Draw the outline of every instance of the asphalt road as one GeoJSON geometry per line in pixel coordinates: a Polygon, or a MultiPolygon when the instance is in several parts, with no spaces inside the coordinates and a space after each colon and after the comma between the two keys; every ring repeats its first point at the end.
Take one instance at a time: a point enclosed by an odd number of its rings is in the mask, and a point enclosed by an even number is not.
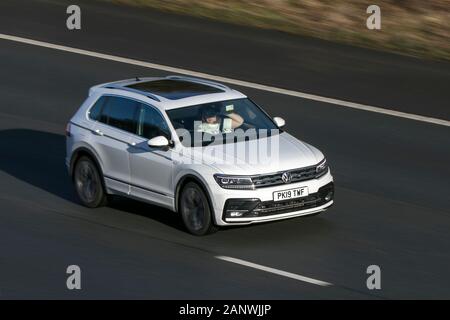
{"type": "MultiPolygon", "coordinates": [[[[86,96],[89,87],[98,83],[140,75],[166,75],[161,71],[0,40],[0,298],[108,298],[303,299],[326,298],[388,299],[405,298],[450,298],[450,183],[450,128],[240,87],[271,114],[287,118],[287,131],[299,138],[319,147],[329,159],[337,186],[335,207],[323,215],[226,230],[200,239],[184,232],[177,216],[157,207],[123,199],[116,200],[110,207],[92,210],[82,207],[76,199],[64,166],[65,124],[86,96]],[[219,260],[218,255],[228,256],[333,283],[331,287],[322,287],[219,260]],[[82,291],[66,290],[66,267],[72,264],[80,265],[82,272],[82,291]],[[382,272],[382,289],[373,291],[366,288],[366,267],[373,264],[380,265],[382,272]]],[[[423,61],[354,48],[331,45],[318,41],[151,12],[107,6],[100,13],[98,4],[86,4],[86,27],[82,32],[70,34],[64,29],[65,17],[60,4],[52,1],[33,2],[3,1],[0,5],[0,32],[182,67],[375,105],[448,119],[449,64],[423,61]],[[306,47],[311,50],[292,60],[282,58],[306,47]],[[342,62],[351,59],[359,62],[348,66],[342,62]],[[154,42],[148,30],[157,36],[154,42]],[[181,50],[184,44],[195,44],[181,50]],[[370,67],[375,60],[379,65],[370,67]]]]}

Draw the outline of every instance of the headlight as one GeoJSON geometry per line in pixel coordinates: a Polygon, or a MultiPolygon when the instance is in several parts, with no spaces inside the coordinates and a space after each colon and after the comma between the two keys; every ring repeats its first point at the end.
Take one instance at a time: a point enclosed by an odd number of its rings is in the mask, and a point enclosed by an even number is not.
{"type": "Polygon", "coordinates": [[[216,174],[214,177],[216,181],[222,188],[229,189],[254,189],[254,185],[251,178],[247,176],[235,176],[225,175],[216,174]]]}
{"type": "Polygon", "coordinates": [[[328,165],[326,159],[323,159],[316,167],[316,178],[320,177],[327,173],[328,171],[328,165]]]}

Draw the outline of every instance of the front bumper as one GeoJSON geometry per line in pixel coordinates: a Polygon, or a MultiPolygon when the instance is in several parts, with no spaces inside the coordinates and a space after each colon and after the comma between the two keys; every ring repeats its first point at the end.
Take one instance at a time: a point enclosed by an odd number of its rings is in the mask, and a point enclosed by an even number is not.
{"type": "Polygon", "coordinates": [[[222,220],[229,223],[247,223],[268,221],[281,219],[304,215],[312,214],[323,211],[333,204],[334,188],[333,182],[331,182],[320,188],[318,192],[309,195],[305,197],[281,201],[262,201],[259,199],[228,199],[225,204],[223,213],[222,220]]]}
{"type": "Polygon", "coordinates": [[[233,225],[246,224],[285,219],[298,216],[309,215],[315,214],[325,210],[333,204],[334,189],[333,178],[329,170],[326,175],[316,179],[283,185],[252,190],[226,190],[222,188],[212,191],[212,199],[216,220],[217,225],[233,225]],[[308,187],[310,194],[306,197],[280,201],[273,201],[273,192],[279,191],[288,188],[308,187]],[[326,197],[330,190],[332,192],[331,197],[326,197]],[[233,212],[233,216],[231,216],[230,207],[233,212]],[[239,216],[237,212],[242,212],[239,216]]]}

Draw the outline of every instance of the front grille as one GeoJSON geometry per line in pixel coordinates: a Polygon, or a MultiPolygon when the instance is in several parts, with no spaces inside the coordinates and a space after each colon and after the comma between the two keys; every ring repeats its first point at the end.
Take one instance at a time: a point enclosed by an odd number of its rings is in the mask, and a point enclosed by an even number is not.
{"type": "MultiPolygon", "coordinates": [[[[255,188],[260,188],[273,186],[285,184],[282,179],[282,174],[285,172],[280,172],[272,174],[262,175],[251,177],[254,184],[255,188]]],[[[316,172],[316,166],[309,167],[291,170],[287,171],[291,174],[291,179],[290,183],[292,183],[309,180],[319,177],[316,172]]],[[[323,173],[319,174],[323,176],[323,173]]],[[[328,171],[326,169],[325,173],[328,171]]]]}

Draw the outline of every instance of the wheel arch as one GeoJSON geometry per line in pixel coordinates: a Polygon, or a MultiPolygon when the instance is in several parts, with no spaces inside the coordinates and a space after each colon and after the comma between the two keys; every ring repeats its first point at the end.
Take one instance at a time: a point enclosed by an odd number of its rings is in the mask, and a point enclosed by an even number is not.
{"type": "Polygon", "coordinates": [[[175,199],[174,203],[175,207],[175,212],[178,212],[180,196],[181,191],[185,185],[189,182],[194,182],[198,184],[205,194],[209,205],[210,206],[213,222],[216,226],[217,225],[216,221],[215,212],[211,198],[210,192],[208,190],[205,183],[202,180],[202,179],[195,175],[191,173],[189,173],[180,178],[176,186],[175,195],[175,199]]]}
{"type": "Polygon", "coordinates": [[[71,178],[73,178],[73,175],[76,162],[83,156],[87,156],[88,157],[93,161],[97,168],[101,177],[102,181],[103,182],[104,182],[103,171],[99,161],[97,157],[93,151],[86,147],[82,146],[74,150],[71,157],[70,161],[70,165],[69,172],[71,178]]]}

